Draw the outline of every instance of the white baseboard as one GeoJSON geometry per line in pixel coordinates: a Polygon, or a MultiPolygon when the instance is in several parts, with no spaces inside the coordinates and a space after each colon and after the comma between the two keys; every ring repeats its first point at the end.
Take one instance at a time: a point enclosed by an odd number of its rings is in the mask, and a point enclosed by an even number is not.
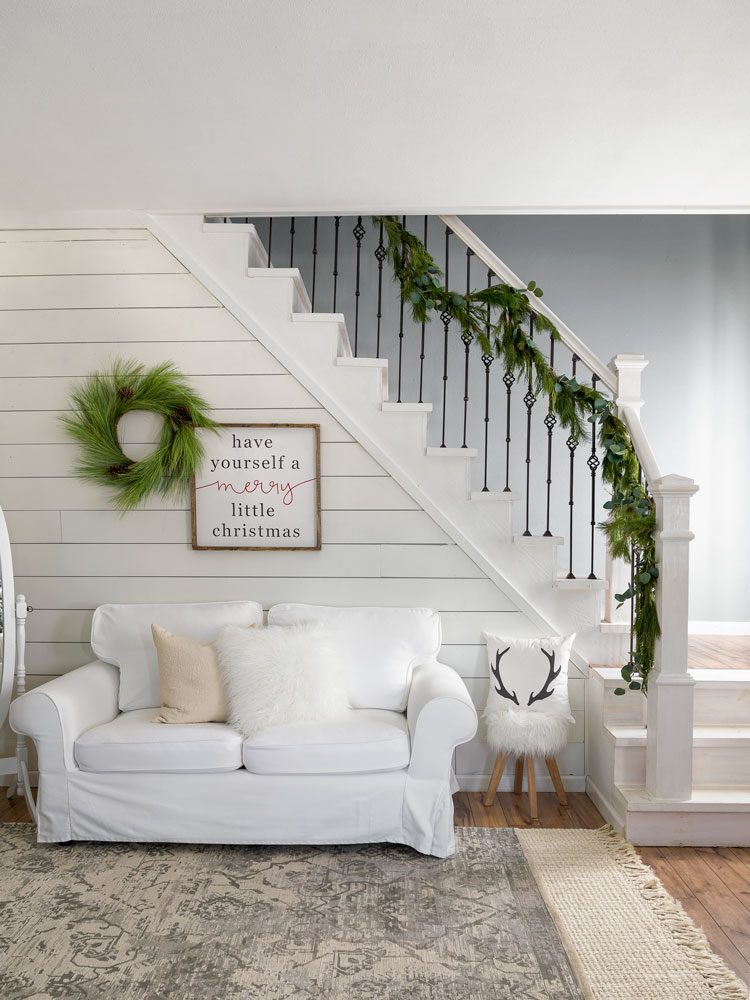
{"type": "Polygon", "coordinates": [[[625,824],[625,816],[618,811],[610,800],[603,794],[590,777],[585,779],[585,789],[586,793],[606,821],[620,833],[624,830],[625,824]]]}
{"type": "Polygon", "coordinates": [[[734,622],[726,621],[690,621],[688,624],[688,635],[705,635],[750,636],[750,621],[738,621],[734,622]]]}
{"type": "MultiPolygon", "coordinates": [[[[468,791],[472,792],[483,791],[487,788],[491,775],[487,774],[456,775],[461,791],[468,791]]],[[[572,775],[574,776],[562,776],[563,784],[566,790],[572,792],[585,792],[586,780],[584,776],[572,775]]],[[[554,789],[550,777],[539,775],[537,779],[537,790],[541,792],[552,792],[554,789]]],[[[513,785],[513,774],[507,774],[501,781],[499,791],[512,791],[513,785]]]]}

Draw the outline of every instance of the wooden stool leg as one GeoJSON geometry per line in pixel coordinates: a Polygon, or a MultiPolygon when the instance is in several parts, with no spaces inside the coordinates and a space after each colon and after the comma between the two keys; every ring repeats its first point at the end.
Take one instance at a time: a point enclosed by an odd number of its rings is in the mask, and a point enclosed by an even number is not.
{"type": "Polygon", "coordinates": [[[514,787],[514,794],[519,795],[522,793],[523,776],[524,766],[524,757],[517,757],[515,764],[514,787]]]}
{"type": "Polygon", "coordinates": [[[503,754],[499,754],[496,759],[492,774],[484,797],[484,805],[489,806],[493,804],[494,797],[501,779],[507,760],[507,755],[503,754]]]}
{"type": "Polygon", "coordinates": [[[539,825],[535,769],[534,758],[530,756],[526,756],[528,794],[529,798],[530,817],[532,825],[539,825]]]}
{"type": "Polygon", "coordinates": [[[546,765],[550,775],[559,802],[562,807],[567,808],[568,804],[566,793],[562,781],[557,763],[555,758],[550,757],[546,759],[546,765]]]}

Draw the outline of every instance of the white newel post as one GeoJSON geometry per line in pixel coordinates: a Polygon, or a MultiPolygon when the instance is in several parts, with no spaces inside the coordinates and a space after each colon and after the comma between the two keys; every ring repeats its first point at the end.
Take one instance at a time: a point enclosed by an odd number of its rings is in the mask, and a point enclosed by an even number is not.
{"type": "Polygon", "coordinates": [[[693,716],[694,679],[688,671],[689,544],[694,536],[689,529],[690,499],[699,489],[693,480],[675,475],[668,475],[650,484],[656,507],[656,555],[660,573],[656,590],[656,603],[662,634],[656,645],[654,668],[649,683],[647,706],[647,753],[646,790],[657,799],[686,800],[692,796],[693,716]]]}

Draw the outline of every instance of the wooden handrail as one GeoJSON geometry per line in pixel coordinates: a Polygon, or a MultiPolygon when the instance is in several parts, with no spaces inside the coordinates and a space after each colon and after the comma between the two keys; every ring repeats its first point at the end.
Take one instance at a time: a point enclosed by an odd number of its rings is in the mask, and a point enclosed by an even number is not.
{"type": "MultiPolygon", "coordinates": [[[[601,359],[582,342],[542,301],[531,295],[531,304],[535,312],[543,315],[553,323],[559,332],[561,341],[569,348],[597,378],[615,394],[617,390],[617,379],[601,359]]],[[[438,216],[449,229],[501,280],[516,287],[526,287],[526,283],[520,279],[458,216],[443,215],[438,216]]]]}

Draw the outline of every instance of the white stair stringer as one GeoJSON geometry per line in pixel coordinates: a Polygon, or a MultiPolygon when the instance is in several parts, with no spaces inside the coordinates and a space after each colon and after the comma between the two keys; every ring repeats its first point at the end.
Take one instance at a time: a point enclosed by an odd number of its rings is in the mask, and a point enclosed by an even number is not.
{"type": "MultiPolygon", "coordinates": [[[[574,661],[584,669],[588,662],[607,662],[610,639],[600,631],[601,594],[587,590],[570,592],[552,586],[558,572],[553,562],[544,570],[498,526],[498,516],[491,513],[492,502],[475,502],[469,497],[470,467],[474,452],[443,456],[425,448],[429,409],[387,404],[387,371],[382,360],[353,359],[341,332],[343,317],[314,318],[298,270],[248,266],[248,260],[262,258],[254,228],[230,224],[204,224],[201,216],[147,215],[146,223],[155,236],[277,359],[320,402],[477,565],[544,634],[578,633],[574,661]]],[[[497,499],[507,509],[513,501],[497,499]]]]}

